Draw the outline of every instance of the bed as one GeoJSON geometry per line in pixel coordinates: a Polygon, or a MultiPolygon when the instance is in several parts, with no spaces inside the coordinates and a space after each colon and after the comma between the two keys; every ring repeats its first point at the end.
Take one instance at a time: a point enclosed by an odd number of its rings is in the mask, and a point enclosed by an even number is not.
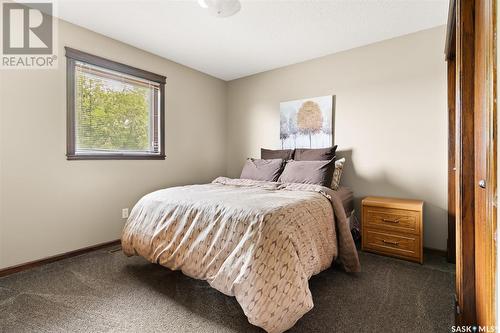
{"type": "Polygon", "coordinates": [[[181,270],[184,274],[193,278],[205,280],[214,288],[227,295],[236,297],[250,323],[261,327],[271,333],[282,332],[290,328],[313,307],[312,296],[308,286],[308,278],[328,268],[336,261],[348,272],[358,272],[360,268],[357,252],[350,231],[342,198],[338,191],[318,185],[272,182],[220,177],[209,184],[184,186],[160,190],[144,196],[133,209],[122,233],[122,249],[127,256],[138,255],[173,270],[181,270]]]}

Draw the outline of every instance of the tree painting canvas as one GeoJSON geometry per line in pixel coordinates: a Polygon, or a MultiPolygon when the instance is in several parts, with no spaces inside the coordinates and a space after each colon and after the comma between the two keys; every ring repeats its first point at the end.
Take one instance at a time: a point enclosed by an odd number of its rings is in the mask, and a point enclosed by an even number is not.
{"type": "Polygon", "coordinates": [[[332,147],[333,141],[334,96],[323,96],[311,98],[284,102],[280,102],[280,137],[282,149],[307,148],[321,148],[332,147]]]}

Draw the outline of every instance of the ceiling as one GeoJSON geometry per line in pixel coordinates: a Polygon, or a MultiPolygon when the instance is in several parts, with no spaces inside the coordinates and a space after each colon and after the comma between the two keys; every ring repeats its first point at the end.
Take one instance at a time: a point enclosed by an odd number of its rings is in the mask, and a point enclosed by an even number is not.
{"type": "Polygon", "coordinates": [[[216,18],[200,7],[196,1],[146,0],[58,0],[58,16],[65,20],[224,80],[231,80],[364,45],[441,25],[446,24],[448,0],[340,0],[320,1],[316,0],[286,1],[242,0],[242,10],[234,16],[227,18],[216,18]]]}

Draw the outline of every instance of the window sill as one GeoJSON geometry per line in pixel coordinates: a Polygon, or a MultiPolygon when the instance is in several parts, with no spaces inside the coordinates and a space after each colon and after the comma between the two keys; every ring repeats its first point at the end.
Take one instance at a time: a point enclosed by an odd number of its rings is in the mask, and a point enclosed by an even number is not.
{"type": "Polygon", "coordinates": [[[128,155],[116,154],[77,154],[75,155],[67,155],[67,160],[165,160],[165,155],[140,154],[132,154],[128,155]]]}

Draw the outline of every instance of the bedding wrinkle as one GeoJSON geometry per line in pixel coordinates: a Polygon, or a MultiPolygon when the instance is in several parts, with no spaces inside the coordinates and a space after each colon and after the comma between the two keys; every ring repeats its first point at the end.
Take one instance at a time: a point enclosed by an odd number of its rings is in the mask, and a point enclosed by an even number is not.
{"type": "Polygon", "coordinates": [[[310,277],[330,267],[335,257],[347,271],[360,271],[359,261],[342,204],[330,189],[317,185],[281,183],[219,177],[210,184],[186,186],[164,189],[146,195],[138,202],[124,228],[122,236],[122,250],[127,255],[140,255],[152,262],[180,271],[193,278],[205,280],[214,288],[227,295],[234,296],[242,308],[250,323],[261,327],[271,333],[280,333],[290,328],[314,306],[308,283],[310,277]]]}

